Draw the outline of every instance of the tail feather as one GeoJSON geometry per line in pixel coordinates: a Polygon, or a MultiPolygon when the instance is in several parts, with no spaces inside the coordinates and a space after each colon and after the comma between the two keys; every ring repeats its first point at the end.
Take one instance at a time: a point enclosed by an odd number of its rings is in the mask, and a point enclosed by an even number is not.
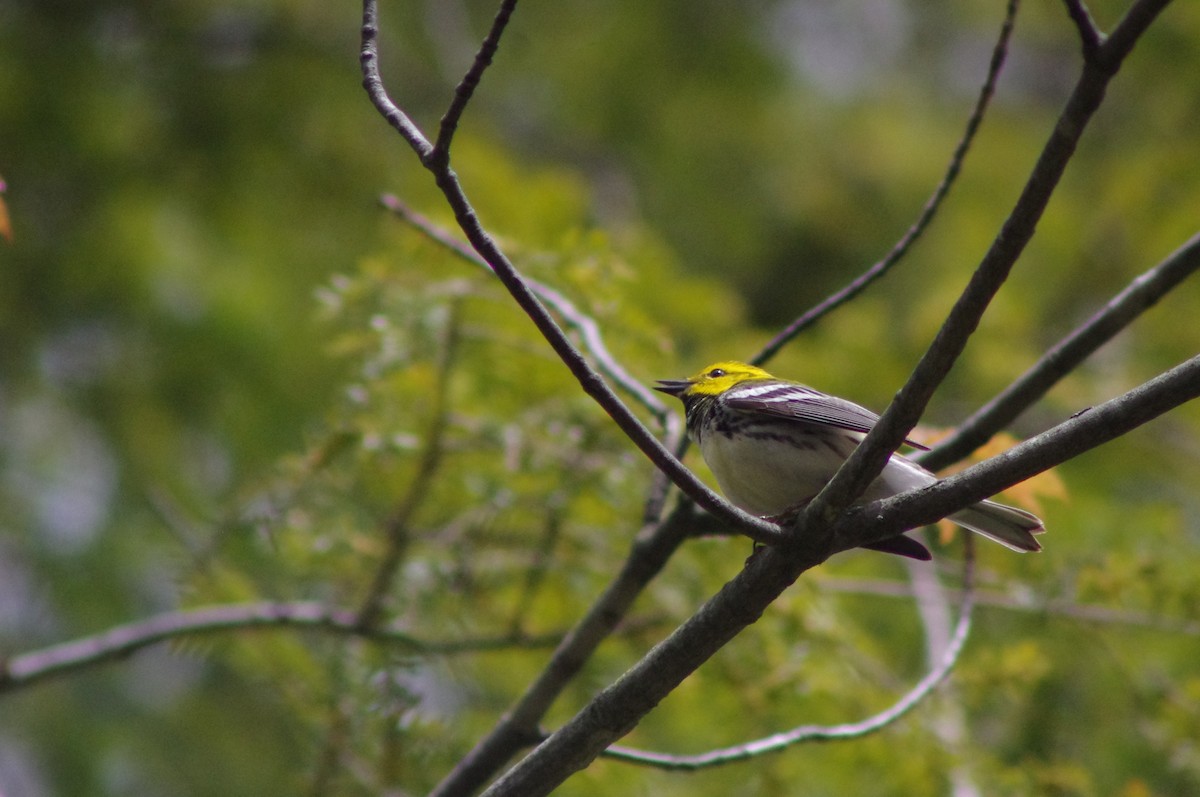
{"type": "Polygon", "coordinates": [[[985,500],[954,514],[948,517],[951,521],[1013,550],[1021,552],[1035,552],[1041,550],[1041,546],[1033,535],[1043,533],[1044,528],[1041,520],[1029,512],[989,500],[985,500]]]}

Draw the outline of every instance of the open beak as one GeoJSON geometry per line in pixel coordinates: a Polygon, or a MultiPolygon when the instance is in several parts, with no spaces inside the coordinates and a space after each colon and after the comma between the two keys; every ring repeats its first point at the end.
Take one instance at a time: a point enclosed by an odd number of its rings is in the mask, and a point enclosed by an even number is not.
{"type": "Polygon", "coordinates": [[[657,380],[658,384],[654,389],[672,396],[678,396],[689,387],[690,383],[688,380],[657,380]]]}

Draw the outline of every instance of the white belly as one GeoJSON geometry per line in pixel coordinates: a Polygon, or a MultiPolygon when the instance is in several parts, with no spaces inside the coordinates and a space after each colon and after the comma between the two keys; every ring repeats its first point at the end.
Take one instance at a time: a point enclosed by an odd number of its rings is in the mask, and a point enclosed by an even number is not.
{"type": "MultiPolygon", "coordinates": [[[[837,451],[815,438],[801,449],[795,443],[765,438],[730,437],[717,432],[704,437],[700,445],[701,452],[727,500],[748,512],[760,516],[777,516],[797,507],[814,497],[835,473],[857,442],[845,438],[837,451]]],[[[875,500],[936,481],[932,474],[900,456],[894,454],[881,476],[867,490],[864,500],[875,500]]],[[[808,440],[801,437],[802,445],[808,440]]]]}

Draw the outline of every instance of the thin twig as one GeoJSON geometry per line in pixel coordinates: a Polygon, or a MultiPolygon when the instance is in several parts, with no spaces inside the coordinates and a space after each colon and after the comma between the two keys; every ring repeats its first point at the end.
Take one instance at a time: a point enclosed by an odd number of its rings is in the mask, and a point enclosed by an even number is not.
{"type": "Polygon", "coordinates": [[[1083,54],[1086,59],[1090,59],[1095,53],[1103,41],[1103,35],[1095,23],[1083,0],[1065,0],[1068,13],[1078,30],[1081,41],[1083,54]]]}
{"type": "Polygon", "coordinates": [[[432,162],[444,162],[448,160],[454,134],[464,111],[487,68],[491,65],[504,31],[515,8],[517,0],[503,0],[494,18],[490,29],[474,59],[471,67],[456,87],[453,99],[441,120],[438,138],[430,156],[432,162]]]}
{"type": "Polygon", "coordinates": [[[1010,0],[998,39],[994,45],[987,74],[962,136],[956,146],[941,180],[925,204],[918,218],[886,256],[844,287],[798,317],[766,344],[749,362],[761,366],[774,357],[785,345],[825,316],[852,299],[891,270],[911,248],[932,221],[941,204],[955,182],[993,96],[999,75],[1005,62],[1019,4],[1019,0],[1010,0]]]}
{"type": "Polygon", "coordinates": [[[364,0],[363,19],[361,30],[361,41],[360,62],[363,75],[363,86],[375,107],[384,118],[409,144],[423,163],[433,151],[433,146],[408,116],[392,102],[386,91],[379,71],[378,40],[379,27],[376,0],[364,0]]]}
{"type": "Polygon", "coordinates": [[[557,644],[562,634],[518,635],[444,641],[423,640],[396,626],[362,627],[356,611],[338,610],[316,602],[260,602],[217,606],[167,612],[122,625],[115,626],[97,634],[0,659],[0,693],[11,691],[103,663],[121,660],[142,649],[177,638],[205,636],[220,633],[288,628],[309,629],[361,637],[402,646],[415,655],[450,655],[516,648],[539,648],[557,644]]]}
{"type": "MultiPolygon", "coordinates": [[[[1189,636],[1200,636],[1200,623],[1192,618],[1166,616],[1089,603],[1079,603],[1062,599],[1042,599],[1033,595],[1024,596],[993,590],[975,590],[976,606],[1022,613],[1058,617],[1080,622],[1110,625],[1124,625],[1189,636]]],[[[822,577],[819,582],[819,589],[846,594],[908,600],[914,596],[912,586],[899,580],[877,579],[862,579],[847,577],[822,577]]]]}
{"type": "Polygon", "coordinates": [[[1156,266],[1140,275],[1107,303],[1103,309],[1052,347],[1030,368],[1004,390],[962,423],[953,434],[917,458],[924,466],[935,471],[960,460],[985,443],[997,432],[1005,427],[1104,344],[1121,332],[1174,288],[1200,268],[1200,232],[1156,266]]]}
{"type": "Polygon", "coordinates": [[[965,547],[959,616],[953,632],[934,667],[903,696],[886,709],[857,722],[834,725],[802,725],[783,732],[742,744],[691,755],[675,755],[637,750],[615,745],[608,748],[602,755],[627,762],[653,766],[661,769],[690,771],[742,761],[768,753],[777,752],[800,743],[819,741],[843,741],[857,739],[878,731],[897,721],[916,706],[946,679],[957,663],[969,635],[974,604],[974,544],[970,535],[964,535],[965,547]]]}
{"type": "Polygon", "coordinates": [[[414,474],[403,497],[397,502],[383,524],[385,548],[360,608],[358,621],[365,627],[370,627],[379,621],[396,572],[401,564],[407,545],[411,520],[430,495],[430,487],[441,463],[444,450],[444,439],[449,409],[449,384],[459,337],[459,314],[460,302],[454,300],[450,305],[435,366],[436,375],[429,427],[426,431],[414,474]]]}

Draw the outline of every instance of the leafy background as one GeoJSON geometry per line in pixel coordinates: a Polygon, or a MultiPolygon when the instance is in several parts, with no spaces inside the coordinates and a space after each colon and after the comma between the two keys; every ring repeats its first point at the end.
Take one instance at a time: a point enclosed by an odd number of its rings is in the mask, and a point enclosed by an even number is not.
{"type": "MultiPolygon", "coordinates": [[[[0,794],[424,793],[488,726],[546,661],[540,636],[565,630],[619,567],[637,525],[650,467],[577,389],[497,284],[380,210],[376,197],[390,191],[447,226],[451,223],[411,155],[371,109],[358,83],[358,8],[318,2],[0,2],[0,161],[13,235],[0,252],[0,653],[20,653],[161,611],[222,601],[317,599],[352,608],[362,597],[382,545],[381,522],[412,485],[436,418],[445,425],[436,477],[418,508],[388,612],[424,641],[475,640],[518,632],[527,643],[497,652],[437,656],[317,634],[260,631],[188,641],[1,697],[0,794]]],[[[525,271],[564,291],[602,323],[612,348],[640,379],[677,376],[718,357],[749,355],[780,325],[883,255],[916,216],[961,132],[1003,14],[997,2],[563,2],[522,6],[465,122],[455,163],[485,222],[525,271]]],[[[865,742],[808,747],[696,777],[654,773],[603,760],[564,785],[563,794],[891,794],[946,793],[963,771],[988,794],[1173,795],[1200,792],[1200,677],[1194,655],[1200,606],[1200,413],[1191,405],[1057,471],[1064,489],[1042,499],[1047,552],[1022,558],[990,546],[980,552],[987,606],[951,687],[895,727],[865,742]],[[1077,617],[1080,605],[1103,607],[1099,621],[1077,617]]],[[[931,426],[952,426],[1134,277],[1193,234],[1200,217],[1196,5],[1168,8],[1119,76],[1026,255],[926,418],[931,426]]],[[[858,552],[831,561],[673,695],[626,741],[682,752],[735,743],[799,723],[851,721],[882,707],[924,670],[924,642],[911,602],[875,593],[907,578],[901,562],[858,552]]],[[[1078,69],[1076,33],[1057,4],[1024,7],[997,102],[951,198],[926,237],[885,285],[829,318],[771,364],[779,372],[881,409],[921,352],[1013,201],[1078,69]]],[[[384,3],[383,71],[396,98],[430,128],[494,12],[489,2],[384,3]]],[[[1195,353],[1196,285],[1186,285],[1059,387],[1012,432],[1030,435],[1195,353]]],[[[709,539],[689,544],[636,607],[630,629],[606,645],[550,719],[562,721],[733,574],[749,548],[743,540],[709,539]]],[[[959,553],[953,542],[937,551],[950,582],[959,553]]],[[[1108,27],[1123,5],[1101,1],[1092,11],[1108,27]]]]}

